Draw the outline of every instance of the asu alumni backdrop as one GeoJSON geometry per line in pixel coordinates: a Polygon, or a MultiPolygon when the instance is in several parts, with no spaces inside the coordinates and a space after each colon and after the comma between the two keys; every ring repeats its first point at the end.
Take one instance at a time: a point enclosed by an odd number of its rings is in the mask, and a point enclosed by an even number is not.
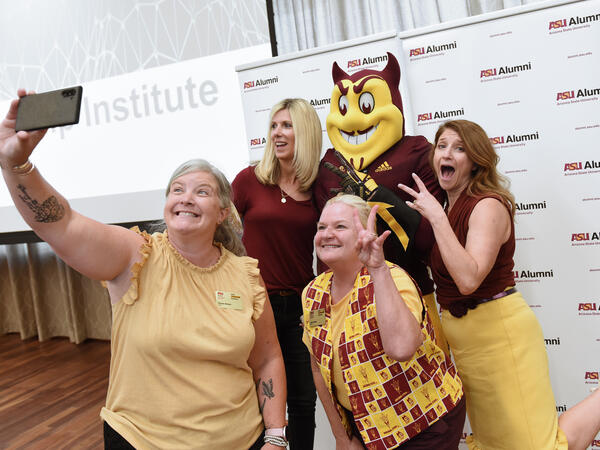
{"type": "MultiPolygon", "coordinates": [[[[348,73],[367,68],[382,70],[387,62],[386,51],[392,52],[401,63],[401,91],[403,98],[407,134],[424,135],[431,141],[440,124],[451,119],[472,119],[484,126],[500,157],[500,169],[509,179],[517,201],[515,273],[517,285],[541,322],[549,358],[550,372],[559,413],[583,399],[598,382],[600,367],[600,132],[600,0],[544,2],[399,34],[391,32],[238,67],[239,82],[244,106],[250,160],[260,159],[264,148],[270,107],[283,97],[303,97],[313,104],[324,125],[332,89],[331,70],[334,61],[348,73]]],[[[331,145],[323,132],[324,150],[331,145]]],[[[600,439],[591,448],[600,449],[600,439]]]]}

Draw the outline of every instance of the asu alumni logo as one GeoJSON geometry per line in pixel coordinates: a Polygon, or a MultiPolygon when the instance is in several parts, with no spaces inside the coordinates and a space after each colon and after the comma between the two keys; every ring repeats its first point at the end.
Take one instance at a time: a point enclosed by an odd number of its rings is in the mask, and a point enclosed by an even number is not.
{"type": "Polygon", "coordinates": [[[578,316],[600,316],[599,305],[596,301],[588,300],[583,301],[578,301],[577,305],[578,316]]]}
{"type": "Polygon", "coordinates": [[[596,245],[600,245],[600,232],[581,232],[579,233],[571,233],[571,246],[596,245]]]}
{"type": "MultiPolygon", "coordinates": [[[[527,62],[529,63],[511,66],[505,66],[497,67],[482,69],[480,71],[480,79],[483,79],[491,77],[501,76],[509,74],[514,74],[519,72],[528,71],[532,70],[531,62],[527,62]]],[[[505,76],[501,78],[507,78],[505,76]]]]}
{"type": "Polygon", "coordinates": [[[575,90],[561,91],[556,93],[556,101],[559,102],[572,103],[576,103],[582,101],[587,101],[597,99],[596,97],[600,96],[600,88],[584,88],[575,90]],[[565,102],[568,100],[570,102],[565,102]]]}
{"type": "Polygon", "coordinates": [[[548,21],[548,28],[550,35],[558,32],[569,31],[573,29],[589,27],[592,23],[600,21],[600,13],[583,16],[573,16],[568,19],[564,18],[555,20],[548,21]]]}
{"type": "Polygon", "coordinates": [[[433,113],[431,112],[426,113],[418,114],[417,119],[417,123],[420,124],[421,122],[434,123],[436,122],[431,122],[437,119],[445,119],[455,117],[460,117],[465,115],[464,108],[465,107],[454,110],[438,111],[433,113]]]}
{"type": "Polygon", "coordinates": [[[560,28],[567,27],[567,20],[565,19],[559,19],[561,20],[550,21],[549,24],[549,30],[559,29],[560,28]]]}
{"type": "Polygon", "coordinates": [[[277,75],[275,77],[263,79],[261,78],[254,80],[247,81],[243,83],[243,87],[244,91],[251,89],[264,88],[274,84],[277,84],[279,80],[277,75]]]}
{"type": "Polygon", "coordinates": [[[515,134],[510,134],[503,136],[495,136],[489,138],[492,145],[497,145],[502,148],[504,147],[525,146],[525,142],[540,140],[539,132],[535,130],[535,132],[517,135],[515,134]]]}
{"type": "Polygon", "coordinates": [[[310,100],[310,102],[311,106],[315,107],[320,106],[329,105],[331,101],[330,97],[326,97],[328,98],[321,98],[319,99],[315,98],[310,100]]]}
{"type": "Polygon", "coordinates": [[[250,146],[254,146],[265,145],[266,143],[266,138],[262,137],[263,138],[255,138],[250,140],[250,146]]]}
{"type": "Polygon", "coordinates": [[[414,48],[409,50],[409,58],[414,58],[426,56],[436,56],[444,54],[445,51],[456,49],[457,45],[456,41],[452,41],[454,42],[437,45],[433,44],[425,47],[414,48]]]}
{"type": "Polygon", "coordinates": [[[519,270],[515,270],[513,273],[516,282],[539,282],[543,279],[548,278],[554,278],[553,272],[553,268],[549,270],[543,271],[519,270]]]}
{"type": "Polygon", "coordinates": [[[347,61],[347,69],[356,68],[360,68],[363,66],[380,63],[388,61],[387,53],[383,55],[373,56],[369,56],[362,58],[358,58],[347,61]]]}
{"type": "Polygon", "coordinates": [[[589,160],[584,162],[580,161],[572,162],[564,162],[563,175],[572,175],[587,174],[596,173],[600,172],[600,161],[589,160]]]}
{"type": "Polygon", "coordinates": [[[598,384],[599,379],[599,375],[598,371],[586,371],[585,374],[584,378],[585,380],[585,384],[598,384]]]}
{"type": "Polygon", "coordinates": [[[520,215],[529,214],[533,214],[534,211],[546,209],[547,207],[546,200],[539,202],[528,203],[518,202],[515,203],[516,210],[516,214],[522,214],[520,215]]]}

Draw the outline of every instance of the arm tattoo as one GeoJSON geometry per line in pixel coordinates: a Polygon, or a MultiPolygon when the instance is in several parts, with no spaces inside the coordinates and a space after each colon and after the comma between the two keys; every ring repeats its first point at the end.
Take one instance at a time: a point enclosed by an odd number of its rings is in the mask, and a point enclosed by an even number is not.
{"type": "Polygon", "coordinates": [[[54,196],[50,196],[40,204],[37,200],[31,198],[27,192],[25,186],[19,184],[16,188],[22,192],[19,197],[35,215],[35,222],[48,223],[56,222],[62,219],[65,214],[65,207],[59,203],[58,199],[54,196]]]}
{"type": "Polygon", "coordinates": [[[275,397],[273,389],[273,382],[271,378],[266,382],[264,381],[261,382],[261,378],[259,378],[256,383],[257,384],[257,388],[262,387],[263,400],[261,405],[259,405],[260,410],[261,414],[262,414],[267,398],[271,399],[275,397]]]}
{"type": "Polygon", "coordinates": [[[269,398],[274,398],[275,395],[273,391],[273,384],[272,379],[269,379],[268,382],[262,382],[262,390],[264,395],[269,398]]]}

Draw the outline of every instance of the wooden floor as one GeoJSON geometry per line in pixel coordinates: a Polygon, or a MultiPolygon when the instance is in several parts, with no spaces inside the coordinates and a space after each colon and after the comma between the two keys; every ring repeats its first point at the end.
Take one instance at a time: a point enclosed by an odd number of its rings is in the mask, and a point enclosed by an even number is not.
{"type": "Polygon", "coordinates": [[[33,338],[22,342],[18,334],[0,335],[0,449],[103,449],[102,423],[99,417],[100,409],[104,404],[108,382],[110,351],[110,342],[89,340],[77,345],[70,343],[68,339],[56,338],[42,343],[33,338]]]}

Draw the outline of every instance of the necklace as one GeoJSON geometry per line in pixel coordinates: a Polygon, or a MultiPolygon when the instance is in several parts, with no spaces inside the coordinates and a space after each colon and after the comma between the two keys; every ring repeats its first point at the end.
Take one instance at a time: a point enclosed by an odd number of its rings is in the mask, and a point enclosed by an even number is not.
{"type": "Polygon", "coordinates": [[[283,190],[279,185],[281,196],[281,203],[286,203],[287,201],[287,197],[289,197],[289,195],[283,191],[283,190]]]}

